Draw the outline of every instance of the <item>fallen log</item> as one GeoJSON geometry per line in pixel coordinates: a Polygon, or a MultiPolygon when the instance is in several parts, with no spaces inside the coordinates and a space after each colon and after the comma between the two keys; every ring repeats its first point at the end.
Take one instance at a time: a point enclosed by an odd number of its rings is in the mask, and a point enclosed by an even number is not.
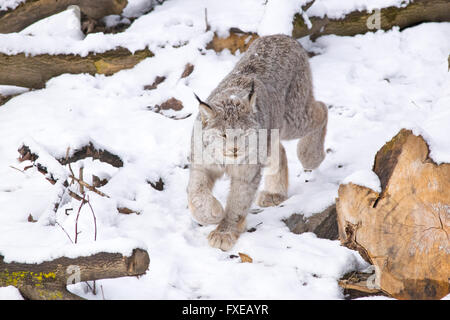
{"type": "Polygon", "coordinates": [[[379,270],[379,287],[396,299],[439,299],[450,293],[450,285],[448,279],[450,272],[450,163],[435,164],[429,156],[429,147],[421,136],[415,136],[411,131],[403,129],[377,153],[373,168],[380,180],[382,192],[378,193],[372,189],[351,183],[340,185],[336,207],[340,241],[343,245],[359,251],[362,257],[379,270]]]}
{"type": "Polygon", "coordinates": [[[3,256],[0,256],[0,287],[11,285],[18,288],[23,297],[27,299],[38,300],[69,300],[80,299],[82,298],[68,291],[66,286],[77,282],[88,281],[129,276],[137,276],[145,274],[149,266],[150,260],[147,251],[140,249],[134,249],[129,257],[123,255],[118,253],[111,253],[101,252],[93,255],[74,258],[61,257],[51,261],[47,261],[37,264],[33,264],[13,262],[8,263],[4,262],[3,256]]]}
{"type": "Polygon", "coordinates": [[[66,55],[62,54],[54,55],[44,54],[32,56],[27,56],[23,53],[12,55],[0,53],[0,84],[5,85],[13,85],[31,88],[41,88],[45,87],[45,83],[51,78],[66,73],[77,74],[82,73],[111,75],[121,70],[131,68],[141,61],[148,57],[152,57],[153,53],[147,49],[141,50],[132,53],[127,49],[123,48],[119,48],[101,53],[91,53],[84,57],[72,54],[66,55]]]}
{"type": "MultiPolygon", "coordinates": [[[[410,3],[405,7],[397,7],[393,6],[379,9],[379,14],[380,29],[385,30],[389,30],[394,26],[398,26],[402,29],[416,25],[425,22],[437,22],[450,21],[450,2],[447,0],[416,0],[410,3]]],[[[312,25],[310,30],[305,22],[301,14],[296,14],[294,18],[292,37],[299,38],[309,35],[313,39],[323,35],[333,34],[343,36],[351,36],[365,33],[369,31],[376,31],[376,28],[369,28],[373,24],[370,19],[375,12],[359,11],[355,11],[346,15],[341,19],[332,19],[325,16],[324,18],[316,17],[308,17],[312,25]]]]}
{"type": "MultiPolygon", "coordinates": [[[[373,17],[374,12],[360,11],[355,11],[346,15],[340,19],[333,19],[326,17],[308,17],[312,25],[310,29],[300,13],[294,15],[292,36],[298,39],[309,35],[313,41],[319,36],[331,34],[343,36],[352,36],[358,34],[363,34],[370,31],[376,31],[375,27],[370,19],[373,17]]],[[[380,9],[379,26],[381,30],[388,30],[395,26],[399,26],[401,30],[425,22],[439,22],[450,21],[450,2],[446,0],[417,0],[402,8],[392,6],[380,9]]],[[[260,36],[252,32],[246,32],[236,28],[232,28],[229,32],[229,36],[224,38],[215,34],[211,42],[207,45],[206,49],[212,49],[218,52],[228,48],[233,55],[238,50],[243,53],[252,42],[260,36]]],[[[305,12],[313,3],[311,2],[302,8],[305,12]]]]}
{"type": "MultiPolygon", "coordinates": [[[[123,166],[123,162],[120,157],[112,153],[107,150],[101,149],[96,149],[91,141],[89,144],[80,148],[75,150],[72,156],[67,156],[63,158],[57,158],[56,160],[62,165],[66,165],[86,158],[91,157],[95,160],[107,163],[117,168],[121,167],[123,166]]],[[[28,160],[32,161],[36,161],[40,155],[35,154],[28,146],[22,145],[18,150],[20,155],[19,160],[21,162],[28,160]]]]}
{"type": "Polygon", "coordinates": [[[80,8],[82,13],[93,19],[99,19],[108,15],[121,14],[128,2],[127,0],[49,0],[28,0],[14,9],[0,12],[0,33],[5,33],[18,32],[37,21],[65,10],[71,5],[78,5],[80,8]]]}

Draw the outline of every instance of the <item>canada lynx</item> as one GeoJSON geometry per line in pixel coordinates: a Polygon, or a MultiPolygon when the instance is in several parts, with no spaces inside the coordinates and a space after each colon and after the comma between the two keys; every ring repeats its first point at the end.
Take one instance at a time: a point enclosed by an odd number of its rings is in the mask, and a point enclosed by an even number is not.
{"type": "Polygon", "coordinates": [[[261,179],[262,168],[266,167],[264,174],[265,186],[257,198],[257,205],[264,207],[277,205],[287,199],[288,183],[288,170],[285,150],[279,140],[275,144],[264,141],[272,141],[273,135],[277,132],[280,139],[300,139],[297,145],[297,155],[305,169],[313,169],[319,166],[325,157],[324,148],[328,112],[324,103],[314,100],[311,75],[307,54],[298,42],[288,36],[274,35],[260,38],[254,41],[231,72],[226,76],[203,103],[199,98],[199,114],[193,126],[202,129],[200,137],[193,132],[191,143],[191,155],[190,176],[187,190],[189,207],[194,218],[201,224],[218,224],[217,228],[208,235],[210,246],[226,250],[232,247],[246,227],[245,218],[253,201],[261,179]],[[257,147],[266,147],[267,158],[249,162],[248,151],[253,147],[248,143],[236,143],[236,138],[245,140],[254,132],[267,132],[267,140],[258,135],[257,147]],[[225,173],[230,177],[231,182],[225,210],[212,193],[213,183],[225,173]],[[196,161],[199,150],[209,156],[212,161],[196,161]]]}

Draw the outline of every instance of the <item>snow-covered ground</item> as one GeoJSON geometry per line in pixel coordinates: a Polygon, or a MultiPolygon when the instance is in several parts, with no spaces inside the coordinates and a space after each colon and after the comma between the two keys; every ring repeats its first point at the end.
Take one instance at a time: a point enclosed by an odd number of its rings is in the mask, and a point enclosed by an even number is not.
{"type": "MultiPolygon", "coordinates": [[[[450,49],[450,23],[428,23],[404,30],[378,31],[352,37],[324,36],[312,42],[307,38],[298,40],[306,49],[317,54],[310,59],[314,80],[315,96],[329,106],[329,123],[326,141],[327,157],[317,170],[305,174],[295,154],[296,141],[285,142],[289,160],[290,198],[279,207],[266,209],[248,216],[248,227],[257,231],[244,233],[230,253],[209,247],[206,237],[214,226],[200,227],[193,221],[187,208],[186,189],[188,177],[187,160],[191,128],[198,108],[193,92],[204,99],[241,57],[226,51],[219,53],[204,48],[216,31],[224,35],[230,27],[265,33],[291,33],[291,25],[284,25],[305,1],[286,1],[288,9],[282,10],[262,0],[236,1],[171,0],[135,20],[124,33],[115,35],[91,34],[83,39],[74,39],[71,27],[66,35],[42,33],[0,35],[0,53],[76,53],[84,55],[91,51],[101,52],[120,45],[134,51],[148,46],[156,55],[144,60],[132,69],[121,71],[111,76],[81,74],[77,75],[65,74],[48,81],[45,89],[25,92],[0,107],[0,252],[7,261],[37,262],[63,255],[74,256],[103,250],[127,253],[134,247],[147,248],[151,260],[148,274],[139,278],[123,278],[97,281],[107,299],[342,299],[343,295],[336,281],[347,271],[368,267],[358,253],[341,246],[338,241],[319,239],[312,233],[297,235],[290,232],[282,220],[296,212],[308,216],[321,211],[334,202],[339,186],[345,179],[378,188],[378,182],[370,172],[376,151],[404,126],[424,135],[431,147],[431,157],[437,162],[450,162],[450,83],[447,60],[450,49]],[[61,192],[60,184],[51,185],[35,168],[20,172],[30,161],[19,163],[17,149],[24,143],[39,152],[40,158],[57,177],[67,177],[70,169],[51,159],[65,157],[68,146],[73,151],[90,142],[120,156],[124,162],[122,169],[85,158],[71,166],[76,174],[81,165],[88,184],[92,173],[110,182],[99,189],[111,197],[106,198],[89,191],[90,202],[96,214],[98,233],[95,242],[92,215],[88,206],[83,206],[78,224],[78,244],[72,244],[64,230],[74,239],[75,219],[79,202],[67,196],[55,215],[52,209],[61,192]],[[162,115],[148,109],[172,97],[183,101],[183,110],[162,115]],[[179,79],[187,62],[196,67],[190,77],[179,79]],[[167,79],[154,90],[143,90],[159,76],[167,79]],[[164,180],[164,191],[154,190],[147,181],[164,180]],[[124,215],[117,212],[117,207],[127,207],[141,214],[124,215]],[[241,263],[237,252],[251,256],[254,263],[241,263]],[[212,30],[205,32],[204,7],[212,30]],[[194,114],[183,120],[174,120],[167,117],[175,114],[181,117],[194,114]],[[37,223],[26,221],[30,213],[37,223]]],[[[102,299],[85,290],[86,285],[80,283],[69,287],[70,291],[90,299],[102,299]]],[[[228,182],[224,177],[213,190],[222,202],[227,198],[228,182]]],[[[0,288],[0,298],[20,298],[13,287],[0,288]]],[[[0,94],[24,91],[18,88],[0,86],[0,94]]],[[[336,5],[334,13],[338,15],[348,9],[336,5]]],[[[385,3],[400,5],[402,1],[379,1],[385,3]]],[[[358,9],[362,1],[350,1],[358,9]]],[[[139,9],[139,1],[133,3],[139,9]]]]}

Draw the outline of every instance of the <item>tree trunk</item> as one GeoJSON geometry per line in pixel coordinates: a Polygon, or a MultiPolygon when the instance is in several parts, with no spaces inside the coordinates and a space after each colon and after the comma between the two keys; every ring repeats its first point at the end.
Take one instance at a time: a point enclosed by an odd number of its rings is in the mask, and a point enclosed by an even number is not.
{"type": "Polygon", "coordinates": [[[375,267],[380,288],[395,298],[402,299],[440,299],[449,293],[450,289],[448,278],[450,274],[450,164],[446,163],[438,165],[429,158],[429,149],[422,137],[413,135],[411,131],[403,129],[376,154],[373,170],[380,179],[382,190],[380,194],[368,188],[350,183],[339,186],[337,205],[337,218],[341,243],[350,248],[358,250],[363,257],[375,267]]]}
{"type": "Polygon", "coordinates": [[[150,260],[147,251],[140,249],[134,249],[131,256],[127,257],[117,253],[107,253],[103,252],[88,256],[73,258],[62,257],[57,259],[36,264],[18,263],[17,262],[5,263],[0,255],[0,286],[15,286],[26,299],[53,300],[64,300],[82,299],[66,290],[66,285],[76,283],[82,281],[90,281],[109,278],[114,278],[128,276],[136,276],[145,274],[149,266],[150,260]]]}
{"type": "Polygon", "coordinates": [[[144,59],[153,56],[153,53],[147,49],[136,51],[134,54],[123,48],[119,48],[101,53],[91,53],[84,57],[72,54],[66,55],[61,54],[57,55],[53,55],[45,54],[33,56],[27,56],[23,53],[15,55],[9,55],[0,53],[0,84],[5,85],[13,85],[32,88],[41,88],[45,87],[45,83],[51,78],[65,73],[80,74],[78,73],[101,74],[110,75],[123,69],[131,68],[144,59]]]}
{"type": "Polygon", "coordinates": [[[93,19],[99,19],[105,16],[115,14],[121,14],[127,4],[127,0],[43,0],[27,0],[16,8],[8,11],[0,12],[0,33],[5,33],[18,32],[35,22],[42,19],[65,10],[66,10],[69,5],[78,5],[84,14],[93,19]]]}

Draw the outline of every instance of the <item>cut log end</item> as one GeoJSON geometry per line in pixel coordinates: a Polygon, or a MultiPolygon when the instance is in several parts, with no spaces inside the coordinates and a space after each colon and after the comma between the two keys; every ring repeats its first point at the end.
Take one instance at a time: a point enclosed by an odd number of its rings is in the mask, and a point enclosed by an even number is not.
{"type": "Polygon", "coordinates": [[[363,257],[380,270],[380,285],[383,290],[398,299],[439,299],[448,294],[450,290],[448,278],[450,267],[448,258],[450,251],[450,164],[445,163],[438,165],[429,158],[429,147],[421,136],[415,136],[410,130],[402,130],[377,153],[373,170],[379,175],[383,188],[381,195],[368,188],[350,183],[339,187],[337,205],[339,236],[342,244],[352,249],[358,250],[363,257]]]}

